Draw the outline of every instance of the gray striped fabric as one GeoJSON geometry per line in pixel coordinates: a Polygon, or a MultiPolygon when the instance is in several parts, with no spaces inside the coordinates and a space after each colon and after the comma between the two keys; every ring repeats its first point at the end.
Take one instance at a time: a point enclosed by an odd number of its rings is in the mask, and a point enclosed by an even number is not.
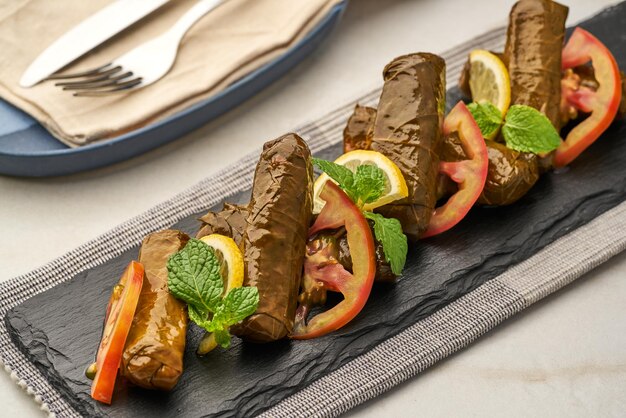
{"type": "MultiPolygon", "coordinates": [[[[380,394],[467,345],[504,320],[565,285],[626,248],[626,236],[618,231],[626,230],[626,202],[562,238],[539,253],[375,348],[274,406],[264,416],[334,416],[380,394]]],[[[146,234],[169,226],[183,218],[211,207],[227,196],[250,187],[254,168],[258,157],[258,152],[244,158],[232,166],[181,193],[38,269],[0,284],[0,315],[29,298],[69,279],[81,271],[103,263],[138,244],[146,234]]],[[[13,379],[33,397],[51,415],[72,417],[78,415],[27,359],[17,349],[10,339],[3,320],[0,324],[0,360],[13,379]]],[[[341,131],[355,103],[374,105],[381,91],[375,90],[337,109],[316,121],[294,129],[308,141],[313,152],[318,152],[341,141],[341,131]]],[[[469,50],[479,47],[498,51],[503,46],[505,30],[499,27],[444,54],[448,67],[448,80],[456,81],[469,50]]]]}

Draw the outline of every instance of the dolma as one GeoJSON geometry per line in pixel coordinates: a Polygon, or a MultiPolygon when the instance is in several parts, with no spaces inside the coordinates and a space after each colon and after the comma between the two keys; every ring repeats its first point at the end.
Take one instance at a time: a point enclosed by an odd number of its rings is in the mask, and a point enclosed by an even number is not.
{"type": "Polygon", "coordinates": [[[377,209],[384,216],[398,219],[401,223],[404,231],[409,239],[416,241],[427,228],[437,200],[436,193],[440,146],[442,141],[442,128],[445,106],[445,61],[432,53],[416,53],[396,58],[386,66],[383,73],[385,82],[379,102],[374,125],[371,149],[382,153],[396,163],[404,176],[408,187],[408,197],[400,201],[377,209]]]}
{"type": "MultiPolygon", "coordinates": [[[[490,140],[486,140],[489,162],[487,180],[478,201],[479,204],[500,206],[512,204],[526,194],[538,179],[540,174],[538,157],[534,154],[517,152],[508,148],[503,144],[490,140]]],[[[458,136],[454,134],[444,137],[441,158],[445,161],[459,161],[467,159],[458,136]]],[[[449,195],[452,181],[451,180],[446,184],[440,187],[441,192],[440,198],[449,195]]]]}
{"type": "Polygon", "coordinates": [[[357,104],[343,132],[344,143],[344,153],[354,150],[365,150],[370,149],[372,139],[374,123],[376,115],[376,109],[369,107],[361,106],[357,104]]]}
{"type": "Polygon", "coordinates": [[[560,130],[561,64],[561,53],[563,46],[565,30],[565,23],[568,13],[567,7],[550,0],[520,0],[515,4],[510,12],[506,43],[503,58],[508,69],[511,83],[511,104],[528,105],[544,113],[556,128],[560,130]]]}
{"type": "Polygon", "coordinates": [[[218,212],[209,212],[199,219],[202,223],[201,227],[196,236],[197,239],[212,234],[219,234],[231,237],[240,248],[242,248],[243,236],[247,224],[246,220],[248,213],[247,207],[225,203],[222,211],[218,212]]]}
{"type": "Polygon", "coordinates": [[[145,272],[143,285],[133,321],[124,349],[121,368],[122,374],[136,385],[149,389],[170,390],[175,386],[183,370],[183,358],[188,320],[186,306],[167,291],[167,262],[170,256],[182,249],[190,238],[186,234],[175,230],[165,230],[150,234],[144,240],[140,249],[139,262],[143,264],[145,272]]]}
{"type": "Polygon", "coordinates": [[[281,339],[292,331],[305,254],[305,248],[312,211],[312,183],[313,175],[310,152],[305,142],[295,134],[289,134],[265,144],[256,169],[243,240],[245,268],[244,286],[257,286],[260,297],[257,312],[232,329],[234,334],[252,342],[266,342],[281,339]]]}

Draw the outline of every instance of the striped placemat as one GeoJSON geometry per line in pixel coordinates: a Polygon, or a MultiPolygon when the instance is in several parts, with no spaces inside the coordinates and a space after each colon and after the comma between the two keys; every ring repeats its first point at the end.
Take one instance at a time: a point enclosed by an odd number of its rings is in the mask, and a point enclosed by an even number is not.
{"type": "MultiPolygon", "coordinates": [[[[506,319],[567,284],[626,248],[626,203],[622,203],[586,225],[564,236],[529,259],[483,285],[347,364],[279,403],[262,415],[270,417],[291,416],[336,416],[414,376],[440,360],[461,349],[506,319]]],[[[186,216],[203,211],[221,201],[223,197],[249,188],[259,153],[254,152],[220,173],[198,183],[192,187],[36,270],[0,284],[0,314],[3,318],[7,311],[27,299],[71,278],[79,272],[100,264],[139,244],[144,236],[150,232],[168,227],[186,216]]],[[[10,338],[3,320],[0,324],[0,359],[6,372],[51,415],[72,417],[79,415],[60,395],[16,347],[10,338]]],[[[375,105],[381,90],[376,89],[336,109],[318,120],[293,129],[307,140],[313,152],[318,152],[341,141],[343,127],[356,102],[367,105],[375,105]]],[[[447,78],[452,83],[456,81],[469,50],[479,47],[494,50],[502,50],[506,29],[498,28],[442,54],[447,63],[447,78]]]]}

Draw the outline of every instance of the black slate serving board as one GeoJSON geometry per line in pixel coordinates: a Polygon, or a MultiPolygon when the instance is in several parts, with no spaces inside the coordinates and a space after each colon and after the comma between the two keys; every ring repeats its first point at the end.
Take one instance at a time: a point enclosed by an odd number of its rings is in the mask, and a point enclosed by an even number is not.
{"type": "MultiPolygon", "coordinates": [[[[411,246],[405,274],[394,285],[376,285],[365,309],[352,323],[332,335],[310,341],[283,341],[266,345],[245,344],[236,339],[230,351],[218,350],[201,359],[193,353],[201,334],[196,327],[188,334],[188,347],[185,357],[185,372],[175,390],[167,394],[147,391],[119,382],[112,407],[99,404],[89,397],[90,382],[84,377],[84,369],[92,361],[99,339],[105,306],[112,287],[128,262],[137,256],[137,247],[104,264],[79,274],[70,280],[30,299],[8,312],[5,318],[12,340],[80,414],[92,416],[130,417],[139,416],[250,416],[261,412],[320,377],[330,372],[452,301],[505,271],[509,267],[529,257],[559,237],[588,222],[626,199],[626,123],[618,122],[613,125],[595,145],[569,167],[559,172],[545,174],[527,196],[513,206],[501,208],[475,208],[464,221],[448,233],[411,246]]],[[[622,3],[581,24],[599,37],[614,53],[622,68],[626,68],[626,3],[622,3]]],[[[198,227],[195,215],[172,226],[194,234],[198,227]]],[[[330,159],[340,153],[340,146],[334,146],[319,154],[330,159]]],[[[247,191],[228,200],[235,203],[247,202],[247,191]]],[[[458,101],[458,90],[449,91],[449,104],[458,101]]]]}

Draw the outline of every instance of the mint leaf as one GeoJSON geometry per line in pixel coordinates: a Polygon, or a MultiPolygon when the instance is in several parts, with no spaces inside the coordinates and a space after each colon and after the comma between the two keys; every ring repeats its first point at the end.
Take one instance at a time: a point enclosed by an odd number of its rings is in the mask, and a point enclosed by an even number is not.
{"type": "Polygon", "coordinates": [[[258,289],[255,287],[243,287],[231,289],[217,308],[209,326],[210,331],[227,330],[230,326],[238,323],[255,312],[258,306],[259,298],[258,289]]]}
{"type": "Polygon", "coordinates": [[[203,242],[197,239],[190,239],[184,248],[169,258],[167,265],[168,273],[168,288],[170,293],[201,311],[208,312],[214,311],[221,298],[224,288],[221,272],[220,262],[216,256],[213,249],[203,242]]]}
{"type": "Polygon", "coordinates": [[[328,161],[321,159],[316,158],[312,158],[313,164],[315,165],[323,171],[340,186],[343,190],[347,192],[353,190],[354,182],[354,173],[347,168],[338,164],[328,161]]]}
{"type": "Polygon", "coordinates": [[[467,106],[480,129],[484,138],[491,139],[495,136],[502,123],[503,116],[499,109],[490,102],[483,102],[479,103],[473,102],[467,106]]]}
{"type": "Polygon", "coordinates": [[[256,311],[259,301],[259,293],[257,287],[238,287],[230,290],[223,300],[224,310],[219,314],[224,316],[222,322],[230,326],[239,322],[251,315],[256,311]]]}
{"type": "Polygon", "coordinates": [[[213,332],[217,343],[226,349],[230,344],[230,340],[229,327],[241,321],[254,313],[258,307],[259,299],[258,289],[255,287],[240,287],[231,289],[225,297],[219,302],[215,308],[214,314],[211,320],[207,319],[208,314],[189,305],[189,315],[191,320],[209,332],[213,332]]]}
{"type": "Polygon", "coordinates": [[[374,165],[365,164],[357,166],[354,176],[354,193],[357,200],[357,206],[360,202],[364,204],[373,202],[382,196],[385,186],[385,176],[383,171],[374,165]]]}
{"type": "Polygon", "coordinates": [[[374,221],[374,231],[376,239],[382,244],[386,260],[390,265],[392,270],[395,275],[400,275],[404,267],[408,250],[407,238],[403,231],[400,223],[397,219],[391,218],[386,218],[379,214],[368,212],[363,212],[366,218],[374,221]]]}
{"type": "Polygon", "coordinates": [[[167,264],[168,274],[168,288],[171,294],[187,303],[189,319],[209,332],[213,332],[216,342],[225,348],[230,345],[229,327],[241,321],[255,312],[259,302],[259,295],[257,287],[243,287],[232,289],[223,297],[224,288],[220,262],[212,248],[200,240],[191,239],[183,249],[170,257],[167,264]]]}
{"type": "Polygon", "coordinates": [[[313,158],[313,163],[328,175],[332,179],[337,182],[340,187],[357,206],[361,206],[366,203],[370,203],[378,199],[384,193],[385,183],[385,179],[384,172],[376,166],[367,164],[359,165],[354,173],[347,168],[338,164],[321,159],[313,158]]]}
{"type": "Polygon", "coordinates": [[[546,116],[537,110],[531,107],[523,105],[514,105],[509,108],[502,131],[507,147],[514,150],[523,152],[540,153],[546,153],[554,150],[560,145],[561,141],[559,134],[546,116]]]}
{"type": "Polygon", "coordinates": [[[208,312],[197,308],[193,305],[188,305],[188,314],[191,321],[192,321],[202,328],[207,329],[209,325],[210,321],[208,319],[208,312]]]}

